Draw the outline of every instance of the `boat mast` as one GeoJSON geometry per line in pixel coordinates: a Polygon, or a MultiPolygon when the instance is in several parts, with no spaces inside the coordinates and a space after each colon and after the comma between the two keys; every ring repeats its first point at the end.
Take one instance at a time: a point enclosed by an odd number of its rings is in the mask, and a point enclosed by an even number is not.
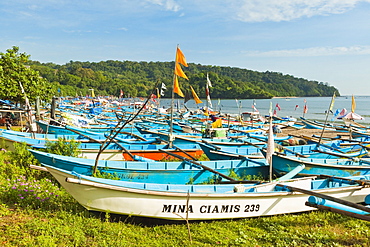
{"type": "Polygon", "coordinates": [[[334,93],[332,97],[331,102],[327,111],[326,112],[326,116],[323,128],[322,129],[322,133],[321,131],[320,137],[317,144],[316,148],[320,148],[319,147],[321,143],[322,137],[325,130],[325,128],[327,124],[328,116],[330,111],[332,111],[334,104],[335,98],[336,96],[334,91],[334,93]]]}
{"type": "MultiPolygon", "coordinates": [[[[168,143],[169,148],[172,148],[173,144],[173,138],[174,140],[173,133],[173,120],[174,102],[174,96],[175,94],[174,90],[175,86],[176,75],[174,72],[173,76],[173,84],[171,98],[171,105],[170,122],[170,127],[168,137],[169,145],[168,143]]],[[[177,61],[176,56],[175,54],[175,66],[174,71],[176,70],[176,65],[177,61]]],[[[178,49],[178,45],[177,44],[177,48],[176,51],[178,49]]]]}

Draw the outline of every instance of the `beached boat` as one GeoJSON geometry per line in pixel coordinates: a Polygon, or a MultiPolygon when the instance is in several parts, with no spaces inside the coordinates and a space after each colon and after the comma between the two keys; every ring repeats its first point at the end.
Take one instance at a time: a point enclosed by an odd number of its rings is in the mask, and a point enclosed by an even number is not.
{"type": "MultiPolygon", "coordinates": [[[[244,158],[251,159],[263,159],[265,158],[262,153],[260,149],[260,148],[252,146],[246,146],[242,148],[238,148],[221,146],[214,145],[207,142],[198,142],[199,145],[207,157],[211,160],[225,160],[246,159],[244,158]]],[[[266,161],[261,161],[264,162],[266,161]]]]}
{"type": "MultiPolygon", "coordinates": [[[[243,184],[201,185],[167,184],[165,179],[160,183],[145,183],[122,181],[92,177],[57,168],[52,165],[46,165],[47,169],[72,196],[83,206],[88,210],[106,212],[125,215],[147,217],[170,220],[204,220],[227,219],[255,217],[302,212],[314,210],[314,208],[304,205],[308,198],[308,192],[339,198],[356,203],[363,202],[366,195],[370,194],[370,187],[336,178],[321,179],[317,180],[312,177],[301,178],[290,181],[285,181],[262,184],[243,184]],[[296,188],[307,193],[295,192],[296,188]]],[[[369,179],[367,176],[361,179],[369,179]]]]}
{"type": "MultiPolygon", "coordinates": [[[[52,134],[67,134],[71,135],[72,134],[77,134],[64,126],[67,126],[66,124],[62,126],[60,125],[54,125],[41,121],[36,121],[37,125],[42,129],[43,133],[52,134]]],[[[88,131],[104,133],[109,133],[114,129],[116,125],[114,124],[100,124],[102,125],[86,126],[87,127],[80,126],[79,128],[83,129],[87,129],[88,131]]],[[[134,131],[135,134],[140,134],[131,126],[127,126],[123,128],[123,131],[128,132],[134,131]]]]}
{"type": "MultiPolygon", "coordinates": [[[[116,160],[120,161],[124,160],[129,161],[144,159],[157,160],[174,159],[169,153],[175,154],[184,157],[188,158],[193,157],[196,159],[200,157],[203,153],[202,149],[196,144],[181,144],[170,147],[166,144],[135,144],[113,143],[109,143],[106,147],[100,154],[99,159],[106,160],[116,160]]],[[[96,159],[97,156],[101,147],[101,143],[82,143],[78,146],[80,153],[80,157],[91,159],[96,159]]],[[[47,146],[40,144],[38,145],[34,145],[31,147],[40,149],[47,146]]]]}
{"type": "Polygon", "coordinates": [[[336,131],[336,129],[334,125],[329,123],[323,123],[315,121],[313,121],[306,119],[302,117],[301,118],[301,122],[306,125],[306,128],[313,129],[321,129],[321,130],[325,128],[326,131],[336,131]]]}
{"type": "Polygon", "coordinates": [[[321,174],[333,176],[345,177],[349,176],[366,175],[370,175],[370,158],[339,158],[337,159],[333,158],[329,159],[321,158],[310,158],[291,156],[286,156],[276,153],[272,155],[273,168],[277,173],[283,174],[289,172],[298,166],[304,164],[306,168],[300,172],[303,174],[314,175],[321,175],[321,174]]]}
{"type": "MultiPolygon", "coordinates": [[[[118,180],[122,180],[134,182],[159,183],[164,181],[169,184],[197,184],[210,182],[217,183],[224,181],[246,180],[244,178],[255,176],[261,179],[267,179],[269,176],[269,166],[265,163],[258,164],[253,162],[246,161],[193,161],[185,158],[183,161],[179,162],[123,161],[109,161],[99,160],[96,168],[100,177],[110,177],[118,180]],[[230,175],[234,176],[231,179],[230,175]]],[[[89,159],[69,157],[32,150],[30,151],[38,160],[42,165],[49,165],[66,170],[76,172],[83,175],[92,176],[95,164],[95,160],[89,159]]]]}
{"type": "MultiPolygon", "coordinates": [[[[51,134],[33,134],[21,132],[17,133],[8,133],[7,131],[3,131],[0,135],[0,139],[4,141],[6,146],[11,150],[14,151],[14,143],[24,143],[29,146],[34,146],[40,148],[46,148],[47,143],[51,143],[61,141],[65,142],[69,142],[74,141],[80,144],[91,144],[95,143],[96,148],[99,149],[99,147],[107,138],[104,136],[95,135],[97,136],[75,135],[51,134]]],[[[114,141],[118,143],[117,145],[143,145],[147,144],[160,143],[156,138],[151,138],[145,141],[137,139],[130,135],[120,135],[120,137],[114,138],[114,141]]]]}

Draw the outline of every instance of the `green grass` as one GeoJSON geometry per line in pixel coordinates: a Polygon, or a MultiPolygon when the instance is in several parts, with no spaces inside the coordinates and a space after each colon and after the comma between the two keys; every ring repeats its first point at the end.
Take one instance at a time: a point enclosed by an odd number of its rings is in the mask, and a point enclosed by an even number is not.
{"type": "Polygon", "coordinates": [[[107,214],[100,216],[90,213],[82,207],[62,188],[55,181],[48,173],[30,169],[26,167],[26,163],[37,163],[26,150],[24,146],[20,145],[15,153],[0,150],[0,246],[370,246],[370,222],[363,221],[329,212],[315,211],[307,213],[235,220],[193,222],[189,224],[190,230],[190,237],[185,222],[174,223],[130,217],[121,217],[119,221],[114,215],[107,214]]]}

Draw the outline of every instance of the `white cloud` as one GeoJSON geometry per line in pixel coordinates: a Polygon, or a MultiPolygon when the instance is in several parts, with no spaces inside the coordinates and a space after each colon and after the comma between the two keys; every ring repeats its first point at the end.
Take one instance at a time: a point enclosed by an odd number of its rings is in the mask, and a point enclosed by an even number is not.
{"type": "Polygon", "coordinates": [[[264,51],[266,52],[258,51],[243,51],[242,53],[248,56],[259,57],[302,57],[325,56],[348,55],[366,55],[370,54],[370,46],[353,46],[349,47],[316,47],[301,49],[288,50],[284,50],[264,51]]]}
{"type": "Polygon", "coordinates": [[[165,10],[169,11],[173,11],[176,12],[180,10],[181,8],[181,7],[176,1],[172,0],[145,0],[149,3],[156,5],[158,5],[165,8],[165,10]]]}
{"type": "Polygon", "coordinates": [[[128,31],[128,28],[124,27],[120,27],[122,28],[118,28],[118,30],[123,31],[128,31]]]}
{"type": "Polygon", "coordinates": [[[370,2],[369,0],[262,0],[240,0],[236,6],[235,3],[233,7],[236,12],[235,18],[244,22],[259,22],[272,21],[276,22],[283,21],[287,21],[304,17],[310,17],[319,15],[324,16],[322,15],[338,14],[343,13],[352,9],[360,2],[370,2]]]}

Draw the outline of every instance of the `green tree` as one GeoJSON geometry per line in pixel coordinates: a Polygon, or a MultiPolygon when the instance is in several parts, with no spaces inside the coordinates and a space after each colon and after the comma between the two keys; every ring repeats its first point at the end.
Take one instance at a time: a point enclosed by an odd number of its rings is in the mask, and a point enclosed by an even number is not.
{"type": "Polygon", "coordinates": [[[0,98],[9,100],[21,103],[25,102],[24,94],[22,93],[20,83],[21,83],[27,96],[31,102],[35,101],[36,97],[40,97],[40,99],[45,100],[50,99],[55,91],[55,84],[48,83],[46,79],[40,77],[39,72],[34,70],[29,66],[24,65],[27,63],[30,56],[24,53],[19,53],[19,47],[13,46],[12,48],[7,50],[6,53],[0,53],[0,98]]]}

